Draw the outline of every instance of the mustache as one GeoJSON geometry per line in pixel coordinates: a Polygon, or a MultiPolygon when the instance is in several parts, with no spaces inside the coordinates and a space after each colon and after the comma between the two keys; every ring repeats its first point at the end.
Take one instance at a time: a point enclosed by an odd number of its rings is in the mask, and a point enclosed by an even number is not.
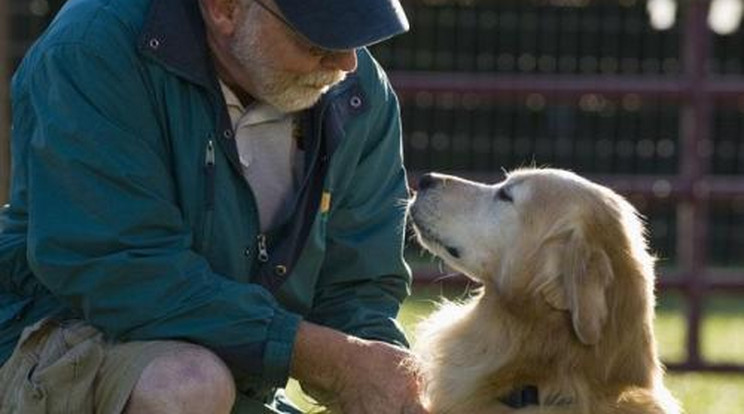
{"type": "Polygon", "coordinates": [[[297,84],[310,87],[319,88],[326,88],[334,85],[344,80],[347,74],[346,72],[339,70],[325,70],[311,73],[298,76],[297,80],[297,84]]]}

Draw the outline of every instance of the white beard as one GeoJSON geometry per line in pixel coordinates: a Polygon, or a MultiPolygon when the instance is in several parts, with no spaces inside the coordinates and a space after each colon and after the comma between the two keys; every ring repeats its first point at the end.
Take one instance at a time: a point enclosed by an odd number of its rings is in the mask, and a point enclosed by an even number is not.
{"type": "Polygon", "coordinates": [[[230,46],[232,53],[250,76],[254,90],[249,92],[256,99],[269,104],[284,112],[295,112],[313,106],[328,89],[345,78],[346,72],[339,70],[322,70],[306,74],[296,74],[275,69],[264,52],[267,45],[260,42],[258,34],[259,18],[253,11],[252,7],[246,11],[246,16],[237,29],[233,40],[230,46]]]}

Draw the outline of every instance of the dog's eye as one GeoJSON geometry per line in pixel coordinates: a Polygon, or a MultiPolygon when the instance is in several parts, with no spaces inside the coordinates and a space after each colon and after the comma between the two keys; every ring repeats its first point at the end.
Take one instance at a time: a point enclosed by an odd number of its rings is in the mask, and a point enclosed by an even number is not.
{"type": "Polygon", "coordinates": [[[497,190],[496,196],[497,200],[512,203],[514,201],[512,196],[507,190],[505,187],[502,187],[497,190]]]}

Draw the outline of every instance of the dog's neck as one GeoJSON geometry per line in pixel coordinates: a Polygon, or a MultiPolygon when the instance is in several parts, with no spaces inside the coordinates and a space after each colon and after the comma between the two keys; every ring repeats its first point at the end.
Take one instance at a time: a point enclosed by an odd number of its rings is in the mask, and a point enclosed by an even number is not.
{"type": "Polygon", "coordinates": [[[559,393],[548,393],[543,397],[541,403],[541,392],[538,386],[528,385],[517,389],[504,396],[500,397],[499,400],[502,404],[514,409],[520,409],[532,406],[551,406],[566,407],[574,404],[574,398],[570,396],[559,393]]]}
{"type": "Polygon", "coordinates": [[[500,400],[504,407],[519,405],[528,406],[537,401],[540,405],[561,406],[574,404],[576,390],[560,389],[560,381],[552,378],[553,372],[558,371],[553,361],[532,357],[536,352],[523,353],[526,347],[521,344],[528,339],[517,335],[513,325],[520,322],[494,314],[504,312],[486,290],[467,305],[451,305],[443,309],[433,320],[431,336],[428,332],[420,333],[419,339],[428,345],[424,349],[431,353],[423,357],[433,362],[429,373],[438,381],[429,384],[428,394],[435,401],[446,394],[448,400],[469,401],[475,405],[478,400],[487,405],[489,401],[500,400]],[[535,387],[538,391],[535,397],[525,396],[524,388],[535,387]],[[447,329],[442,329],[443,323],[436,323],[437,320],[447,321],[447,329]],[[444,355],[450,356],[443,360],[444,355]],[[486,321],[492,324],[486,326],[486,321]]]}
{"type": "MultiPolygon", "coordinates": [[[[572,333],[570,315],[553,314],[554,319],[541,320],[529,326],[524,314],[518,314],[512,306],[505,305],[491,286],[484,286],[484,291],[473,308],[471,319],[497,321],[499,326],[491,326],[491,335],[481,336],[485,346],[498,350],[500,357],[481,383],[486,384],[502,398],[507,398],[515,392],[520,392],[527,386],[534,386],[538,390],[540,405],[553,406],[584,405],[579,396],[586,394],[578,388],[590,386],[581,382],[588,379],[574,374],[576,367],[572,366],[574,360],[597,360],[582,368],[584,373],[590,370],[617,364],[635,364],[646,367],[637,371],[649,373],[648,366],[653,365],[654,355],[640,350],[633,344],[633,352],[611,355],[606,353],[607,344],[592,346],[582,345],[572,333]],[[572,359],[569,349],[582,358],[572,359]],[[576,389],[566,388],[568,383],[576,389]],[[596,358],[585,358],[588,354],[596,358]]],[[[614,376],[602,377],[598,371],[596,378],[600,378],[619,393],[628,387],[649,387],[651,377],[629,376],[614,376]]],[[[626,349],[622,344],[613,343],[611,349],[626,349]]],[[[532,310],[516,307],[528,313],[532,310]]],[[[625,373],[632,372],[626,369],[625,373]]]]}

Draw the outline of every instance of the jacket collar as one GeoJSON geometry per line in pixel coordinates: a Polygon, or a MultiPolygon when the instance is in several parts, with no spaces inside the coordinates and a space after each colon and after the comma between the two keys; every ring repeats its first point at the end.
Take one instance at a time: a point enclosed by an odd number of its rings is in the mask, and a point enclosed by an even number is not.
{"type": "Polygon", "coordinates": [[[208,87],[215,88],[215,76],[206,39],[206,32],[199,5],[197,0],[152,0],[138,39],[138,47],[141,52],[167,67],[176,74],[198,84],[208,87]]]}
{"type": "MultiPolygon", "coordinates": [[[[157,62],[176,75],[201,86],[212,92],[219,103],[217,129],[217,135],[224,135],[232,131],[232,126],[212,61],[206,38],[206,30],[198,0],[152,0],[138,39],[138,48],[141,53],[157,62]]],[[[348,117],[357,115],[367,109],[366,98],[360,86],[357,73],[350,73],[344,81],[330,89],[313,108],[303,111],[303,118],[315,120],[307,124],[315,125],[308,132],[307,137],[313,140],[320,139],[315,132],[322,122],[330,137],[325,143],[326,156],[331,156],[344,136],[344,122],[348,117]],[[323,121],[324,113],[329,116],[327,122],[323,121]],[[332,110],[326,111],[329,106],[332,110]]],[[[240,172],[237,149],[233,140],[219,140],[220,144],[224,144],[227,155],[236,170],[240,172]]],[[[308,156],[318,155],[308,151],[308,156]]]]}

